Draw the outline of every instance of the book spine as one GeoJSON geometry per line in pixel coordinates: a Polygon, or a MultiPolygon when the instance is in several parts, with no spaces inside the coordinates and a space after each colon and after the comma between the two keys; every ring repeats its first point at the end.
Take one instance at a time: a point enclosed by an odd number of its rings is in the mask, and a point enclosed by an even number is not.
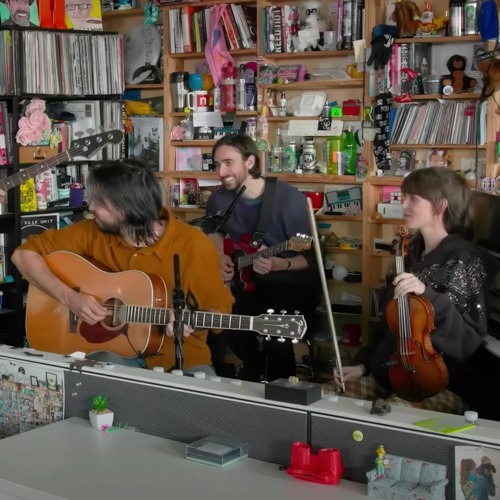
{"type": "Polygon", "coordinates": [[[3,121],[4,121],[2,108],[0,105],[0,165],[4,165],[8,164],[7,152],[6,147],[6,142],[5,138],[3,121]]]}
{"type": "Polygon", "coordinates": [[[337,7],[337,50],[339,50],[343,49],[343,27],[344,5],[344,0],[338,0],[337,7]]]}

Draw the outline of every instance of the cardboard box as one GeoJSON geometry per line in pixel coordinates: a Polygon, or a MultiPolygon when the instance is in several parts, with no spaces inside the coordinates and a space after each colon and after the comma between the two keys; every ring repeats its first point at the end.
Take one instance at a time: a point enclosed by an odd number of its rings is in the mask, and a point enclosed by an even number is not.
{"type": "Polygon", "coordinates": [[[398,204],[382,203],[378,203],[377,208],[377,212],[381,214],[385,218],[404,219],[404,209],[402,205],[398,204]]]}
{"type": "Polygon", "coordinates": [[[20,163],[31,163],[31,164],[40,162],[56,156],[59,152],[58,148],[51,148],[48,146],[24,146],[19,148],[19,159],[20,163]]]}

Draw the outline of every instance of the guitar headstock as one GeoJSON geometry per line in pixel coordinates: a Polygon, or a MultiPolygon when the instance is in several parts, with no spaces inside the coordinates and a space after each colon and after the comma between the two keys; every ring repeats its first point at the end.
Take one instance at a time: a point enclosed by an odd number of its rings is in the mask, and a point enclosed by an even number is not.
{"type": "Polygon", "coordinates": [[[125,136],[121,130],[111,130],[109,131],[94,135],[81,138],[72,142],[71,147],[67,152],[73,158],[76,156],[84,156],[88,158],[92,156],[104,147],[110,144],[120,144],[125,136]]]}
{"type": "Polygon", "coordinates": [[[253,318],[253,323],[252,330],[257,332],[262,335],[279,337],[299,340],[303,337],[307,330],[307,325],[303,315],[290,315],[268,314],[263,314],[253,318]]]}
{"type": "Polygon", "coordinates": [[[297,234],[297,235],[289,239],[287,243],[287,249],[298,252],[310,249],[313,240],[312,236],[307,235],[303,234],[297,234]]]}

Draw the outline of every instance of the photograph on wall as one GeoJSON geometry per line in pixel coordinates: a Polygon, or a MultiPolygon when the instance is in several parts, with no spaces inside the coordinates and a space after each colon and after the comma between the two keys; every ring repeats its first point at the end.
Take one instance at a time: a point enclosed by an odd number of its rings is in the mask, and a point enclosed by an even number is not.
{"type": "Polygon", "coordinates": [[[496,495],[496,485],[500,485],[500,450],[485,447],[463,446],[455,446],[455,496],[456,500],[474,500],[487,499],[496,495]]]}
{"type": "Polygon", "coordinates": [[[37,3],[35,0],[4,0],[0,2],[0,24],[8,26],[9,25],[28,27],[40,26],[40,24],[37,3]]]}
{"type": "Polygon", "coordinates": [[[128,158],[140,160],[154,170],[159,171],[163,171],[163,118],[154,116],[130,116],[131,126],[131,130],[128,136],[128,158]]]}
{"type": "Polygon", "coordinates": [[[49,372],[37,364],[0,357],[0,438],[6,437],[17,434],[64,419],[64,385],[63,370],[51,367],[49,372]]]}

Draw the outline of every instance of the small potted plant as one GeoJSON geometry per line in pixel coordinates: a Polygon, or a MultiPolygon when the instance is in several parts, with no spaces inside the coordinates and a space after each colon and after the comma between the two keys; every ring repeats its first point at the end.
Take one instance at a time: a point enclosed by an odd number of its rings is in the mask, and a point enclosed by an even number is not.
{"type": "Polygon", "coordinates": [[[108,408],[109,403],[109,399],[105,396],[101,395],[97,395],[92,398],[92,408],[89,412],[89,416],[91,424],[96,430],[104,430],[111,427],[113,423],[114,416],[114,412],[108,408]]]}

